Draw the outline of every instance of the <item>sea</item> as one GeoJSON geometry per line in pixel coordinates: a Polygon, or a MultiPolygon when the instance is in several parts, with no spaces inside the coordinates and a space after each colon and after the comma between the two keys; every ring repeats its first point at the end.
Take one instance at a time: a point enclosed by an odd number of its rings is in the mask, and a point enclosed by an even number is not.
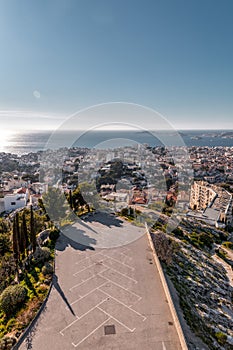
{"type": "Polygon", "coordinates": [[[105,130],[101,131],[80,132],[70,131],[30,131],[13,133],[4,139],[4,143],[0,144],[0,152],[11,153],[20,155],[47,149],[58,149],[62,147],[68,147],[97,148],[101,149],[114,148],[136,144],[148,145],[152,147],[161,146],[185,146],[189,147],[193,146],[200,147],[206,146],[211,147],[233,147],[233,130],[195,130],[165,131],[145,131],[123,130],[113,130],[109,131],[105,130]]]}

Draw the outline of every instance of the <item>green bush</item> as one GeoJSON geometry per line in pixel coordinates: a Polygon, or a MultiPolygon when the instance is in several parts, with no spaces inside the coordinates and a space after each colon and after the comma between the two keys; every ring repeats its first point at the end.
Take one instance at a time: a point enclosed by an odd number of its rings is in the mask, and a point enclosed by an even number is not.
{"type": "Polygon", "coordinates": [[[11,318],[8,322],[6,326],[8,332],[10,332],[14,326],[15,326],[16,322],[15,318],[11,318]]]}
{"type": "Polygon", "coordinates": [[[176,228],[172,231],[175,236],[178,237],[184,237],[184,235],[183,230],[178,227],[176,228]]]}
{"type": "Polygon", "coordinates": [[[225,261],[227,261],[227,253],[222,249],[220,248],[216,250],[217,255],[222,259],[225,261]]]}
{"type": "Polygon", "coordinates": [[[45,275],[52,274],[53,272],[53,266],[51,264],[47,263],[44,263],[46,264],[42,267],[42,271],[43,275],[45,275]]]}
{"type": "Polygon", "coordinates": [[[34,256],[33,260],[35,264],[37,264],[41,262],[43,262],[49,259],[50,257],[50,253],[51,255],[50,249],[47,247],[43,247],[41,248],[37,248],[35,254],[34,252],[34,256]]]}
{"type": "Polygon", "coordinates": [[[48,285],[42,284],[37,288],[37,292],[40,297],[41,295],[44,296],[47,292],[49,288],[48,285]]]}
{"type": "Polygon", "coordinates": [[[26,300],[27,296],[27,290],[24,286],[20,285],[14,285],[8,287],[4,290],[0,296],[0,307],[2,310],[6,315],[13,311],[18,307],[20,303],[22,303],[26,300]]]}
{"type": "Polygon", "coordinates": [[[216,332],[215,335],[215,337],[220,345],[224,345],[226,343],[227,339],[227,335],[224,333],[220,332],[216,332]]]}
{"type": "Polygon", "coordinates": [[[2,338],[7,332],[5,325],[1,324],[0,325],[0,338],[2,338]]]}
{"type": "Polygon", "coordinates": [[[122,208],[120,215],[131,218],[135,217],[134,216],[134,212],[133,208],[129,207],[130,208],[122,208]]]}
{"type": "Polygon", "coordinates": [[[48,260],[50,257],[51,252],[49,248],[45,247],[42,247],[42,249],[44,256],[44,260],[48,260]]]}
{"type": "Polygon", "coordinates": [[[13,337],[6,336],[0,340],[0,350],[11,350],[15,343],[16,343],[16,339],[17,338],[13,337]]]}
{"type": "Polygon", "coordinates": [[[55,228],[56,229],[51,230],[49,234],[49,239],[52,241],[56,241],[58,239],[59,235],[59,230],[55,228]]]}
{"type": "Polygon", "coordinates": [[[201,234],[200,232],[198,239],[201,245],[203,244],[204,245],[209,248],[211,248],[214,241],[213,240],[212,235],[207,234],[207,233],[202,232],[201,234]]]}

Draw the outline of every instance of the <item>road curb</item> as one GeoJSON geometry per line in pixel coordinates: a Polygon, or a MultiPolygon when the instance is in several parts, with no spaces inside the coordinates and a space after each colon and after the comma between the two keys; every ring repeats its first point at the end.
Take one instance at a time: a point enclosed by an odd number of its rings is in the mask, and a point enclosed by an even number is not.
{"type": "Polygon", "coordinates": [[[165,276],[160,263],[159,259],[155,250],[154,246],[148,227],[147,222],[145,225],[147,236],[150,246],[151,247],[154,260],[159,273],[160,278],[168,303],[173,319],[178,335],[180,342],[182,350],[188,350],[187,344],[184,336],[182,328],[180,324],[174,304],[167,284],[165,276]]]}

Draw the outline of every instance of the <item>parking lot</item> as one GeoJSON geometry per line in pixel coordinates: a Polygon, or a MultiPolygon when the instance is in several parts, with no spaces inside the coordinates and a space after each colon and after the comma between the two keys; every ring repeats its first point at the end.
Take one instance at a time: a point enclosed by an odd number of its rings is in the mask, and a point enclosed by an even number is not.
{"type": "MultiPolygon", "coordinates": [[[[99,349],[115,349],[176,350],[181,349],[178,337],[163,289],[159,277],[158,272],[153,262],[151,251],[143,228],[141,228],[140,237],[128,244],[110,248],[95,248],[75,242],[66,236],[60,238],[57,246],[56,269],[54,284],[46,307],[35,327],[31,341],[32,349],[49,349],[68,350],[76,348],[80,350],[99,349]]],[[[123,222],[120,226],[122,230],[127,230],[128,225],[123,222]]],[[[19,349],[27,349],[26,342],[19,349]]],[[[109,227],[108,230],[114,230],[114,227],[109,227]]],[[[96,231],[98,226],[93,223],[96,231]]]]}

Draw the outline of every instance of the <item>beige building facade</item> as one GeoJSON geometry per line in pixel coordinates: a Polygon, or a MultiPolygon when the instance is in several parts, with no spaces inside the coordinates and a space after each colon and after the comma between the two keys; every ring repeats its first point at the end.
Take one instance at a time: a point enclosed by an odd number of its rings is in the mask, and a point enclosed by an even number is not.
{"type": "Polygon", "coordinates": [[[190,208],[195,211],[195,210],[203,212],[203,220],[205,217],[211,220],[211,216],[214,221],[215,221],[215,225],[220,227],[222,225],[232,225],[232,194],[227,191],[223,188],[219,186],[210,184],[204,181],[195,181],[191,187],[190,200],[190,208]]]}

